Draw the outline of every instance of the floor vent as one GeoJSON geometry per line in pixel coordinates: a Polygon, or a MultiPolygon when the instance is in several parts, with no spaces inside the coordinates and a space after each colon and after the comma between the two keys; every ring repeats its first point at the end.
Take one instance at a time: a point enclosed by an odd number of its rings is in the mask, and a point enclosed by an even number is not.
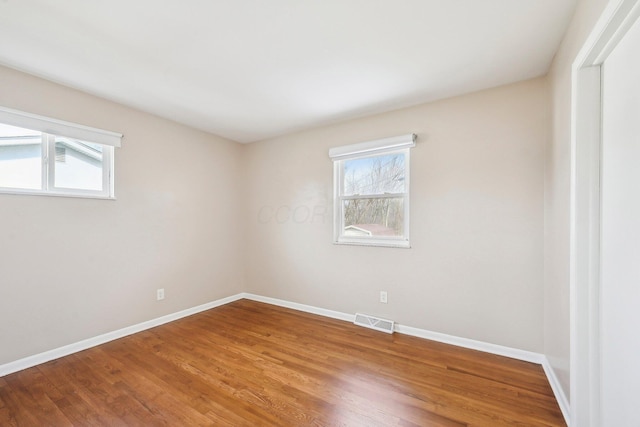
{"type": "Polygon", "coordinates": [[[376,330],[384,332],[391,334],[394,332],[394,322],[390,320],[383,319],[359,313],[356,313],[355,317],[354,324],[376,330]]]}

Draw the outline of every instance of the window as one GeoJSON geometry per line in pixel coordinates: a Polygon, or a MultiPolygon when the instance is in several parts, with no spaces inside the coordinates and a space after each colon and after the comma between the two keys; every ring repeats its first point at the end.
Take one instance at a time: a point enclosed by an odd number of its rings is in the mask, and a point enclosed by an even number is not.
{"type": "Polygon", "coordinates": [[[114,198],[113,177],[114,147],[119,147],[122,135],[115,133],[0,107],[0,192],[10,193],[57,195],[108,198],[114,198]]]}
{"type": "Polygon", "coordinates": [[[328,152],[334,163],[334,242],[340,244],[348,244],[399,247],[409,248],[409,182],[410,148],[415,146],[415,134],[400,136],[334,148],[328,152]]]}

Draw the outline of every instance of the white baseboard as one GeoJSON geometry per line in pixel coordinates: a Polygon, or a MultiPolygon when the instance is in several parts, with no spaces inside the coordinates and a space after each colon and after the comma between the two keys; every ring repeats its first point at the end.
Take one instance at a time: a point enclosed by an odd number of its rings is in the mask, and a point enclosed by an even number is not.
{"type": "Polygon", "coordinates": [[[292,309],[335,319],[352,322],[355,320],[355,314],[349,314],[345,313],[297,303],[284,300],[247,293],[243,293],[242,296],[247,299],[255,301],[292,309]]]}
{"type": "Polygon", "coordinates": [[[553,392],[562,412],[564,418],[567,426],[571,426],[570,417],[570,404],[557,376],[549,361],[546,356],[543,361],[542,366],[549,382],[553,392]]]}
{"type": "Polygon", "coordinates": [[[16,372],[62,357],[84,350],[139,332],[207,310],[236,301],[243,298],[243,294],[236,295],[224,298],[147,321],[71,344],[4,364],[0,366],[0,377],[16,372]]]}
{"type": "Polygon", "coordinates": [[[497,355],[533,363],[537,364],[541,364],[545,358],[542,354],[499,345],[450,335],[402,325],[396,325],[396,331],[400,333],[431,340],[453,345],[469,349],[476,350],[497,355]]]}
{"type": "MultiPolygon", "coordinates": [[[[396,324],[395,329],[396,332],[466,348],[472,349],[503,356],[538,364],[542,364],[545,357],[541,354],[488,343],[449,335],[412,327],[396,324]]],[[[248,293],[243,293],[243,297],[247,299],[284,307],[341,320],[353,322],[355,315],[292,302],[248,293]]]]}
{"type": "MultiPolygon", "coordinates": [[[[174,313],[101,335],[48,351],[11,362],[0,366],[0,377],[93,347],[182,318],[242,299],[247,299],[350,322],[354,321],[355,315],[258,295],[249,293],[238,294],[174,313]]],[[[537,353],[435,332],[403,325],[396,324],[396,331],[400,333],[462,347],[525,361],[542,365],[568,426],[569,424],[569,402],[546,356],[537,353]]]]}

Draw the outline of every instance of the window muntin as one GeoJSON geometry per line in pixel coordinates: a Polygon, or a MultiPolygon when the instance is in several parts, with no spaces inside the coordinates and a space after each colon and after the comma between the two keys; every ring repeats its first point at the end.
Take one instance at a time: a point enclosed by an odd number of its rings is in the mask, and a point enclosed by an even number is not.
{"type": "Polygon", "coordinates": [[[0,106],[0,192],[7,193],[53,195],[104,198],[114,198],[114,147],[121,147],[122,134],[16,110],[0,106]]]}
{"type": "Polygon", "coordinates": [[[409,247],[409,181],[410,147],[414,146],[415,134],[340,147],[330,150],[330,155],[334,161],[334,242],[340,244],[351,244],[398,247],[409,247]]]}

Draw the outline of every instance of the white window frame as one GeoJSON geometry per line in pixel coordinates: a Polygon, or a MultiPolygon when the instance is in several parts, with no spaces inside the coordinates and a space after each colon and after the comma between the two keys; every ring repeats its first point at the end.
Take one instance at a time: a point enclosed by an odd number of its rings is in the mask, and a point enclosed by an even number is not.
{"type": "Polygon", "coordinates": [[[94,198],[115,199],[114,178],[114,149],[121,146],[122,134],[46,117],[4,107],[0,107],[0,123],[41,132],[41,150],[42,154],[41,171],[42,182],[40,189],[29,189],[0,187],[0,193],[94,198]],[[102,190],[91,190],[61,187],[55,187],[55,136],[72,138],[102,146],[102,190]]]}
{"type": "Polygon", "coordinates": [[[410,248],[410,234],[409,230],[410,220],[410,149],[415,146],[416,134],[409,134],[354,144],[329,149],[329,157],[333,160],[334,168],[334,233],[333,240],[335,244],[374,246],[404,248],[410,248]],[[402,153],[405,157],[405,188],[403,193],[345,196],[343,192],[344,188],[344,169],[345,161],[394,153],[402,153]],[[344,236],[344,200],[367,199],[368,198],[403,198],[404,214],[403,236],[344,236]]]}

